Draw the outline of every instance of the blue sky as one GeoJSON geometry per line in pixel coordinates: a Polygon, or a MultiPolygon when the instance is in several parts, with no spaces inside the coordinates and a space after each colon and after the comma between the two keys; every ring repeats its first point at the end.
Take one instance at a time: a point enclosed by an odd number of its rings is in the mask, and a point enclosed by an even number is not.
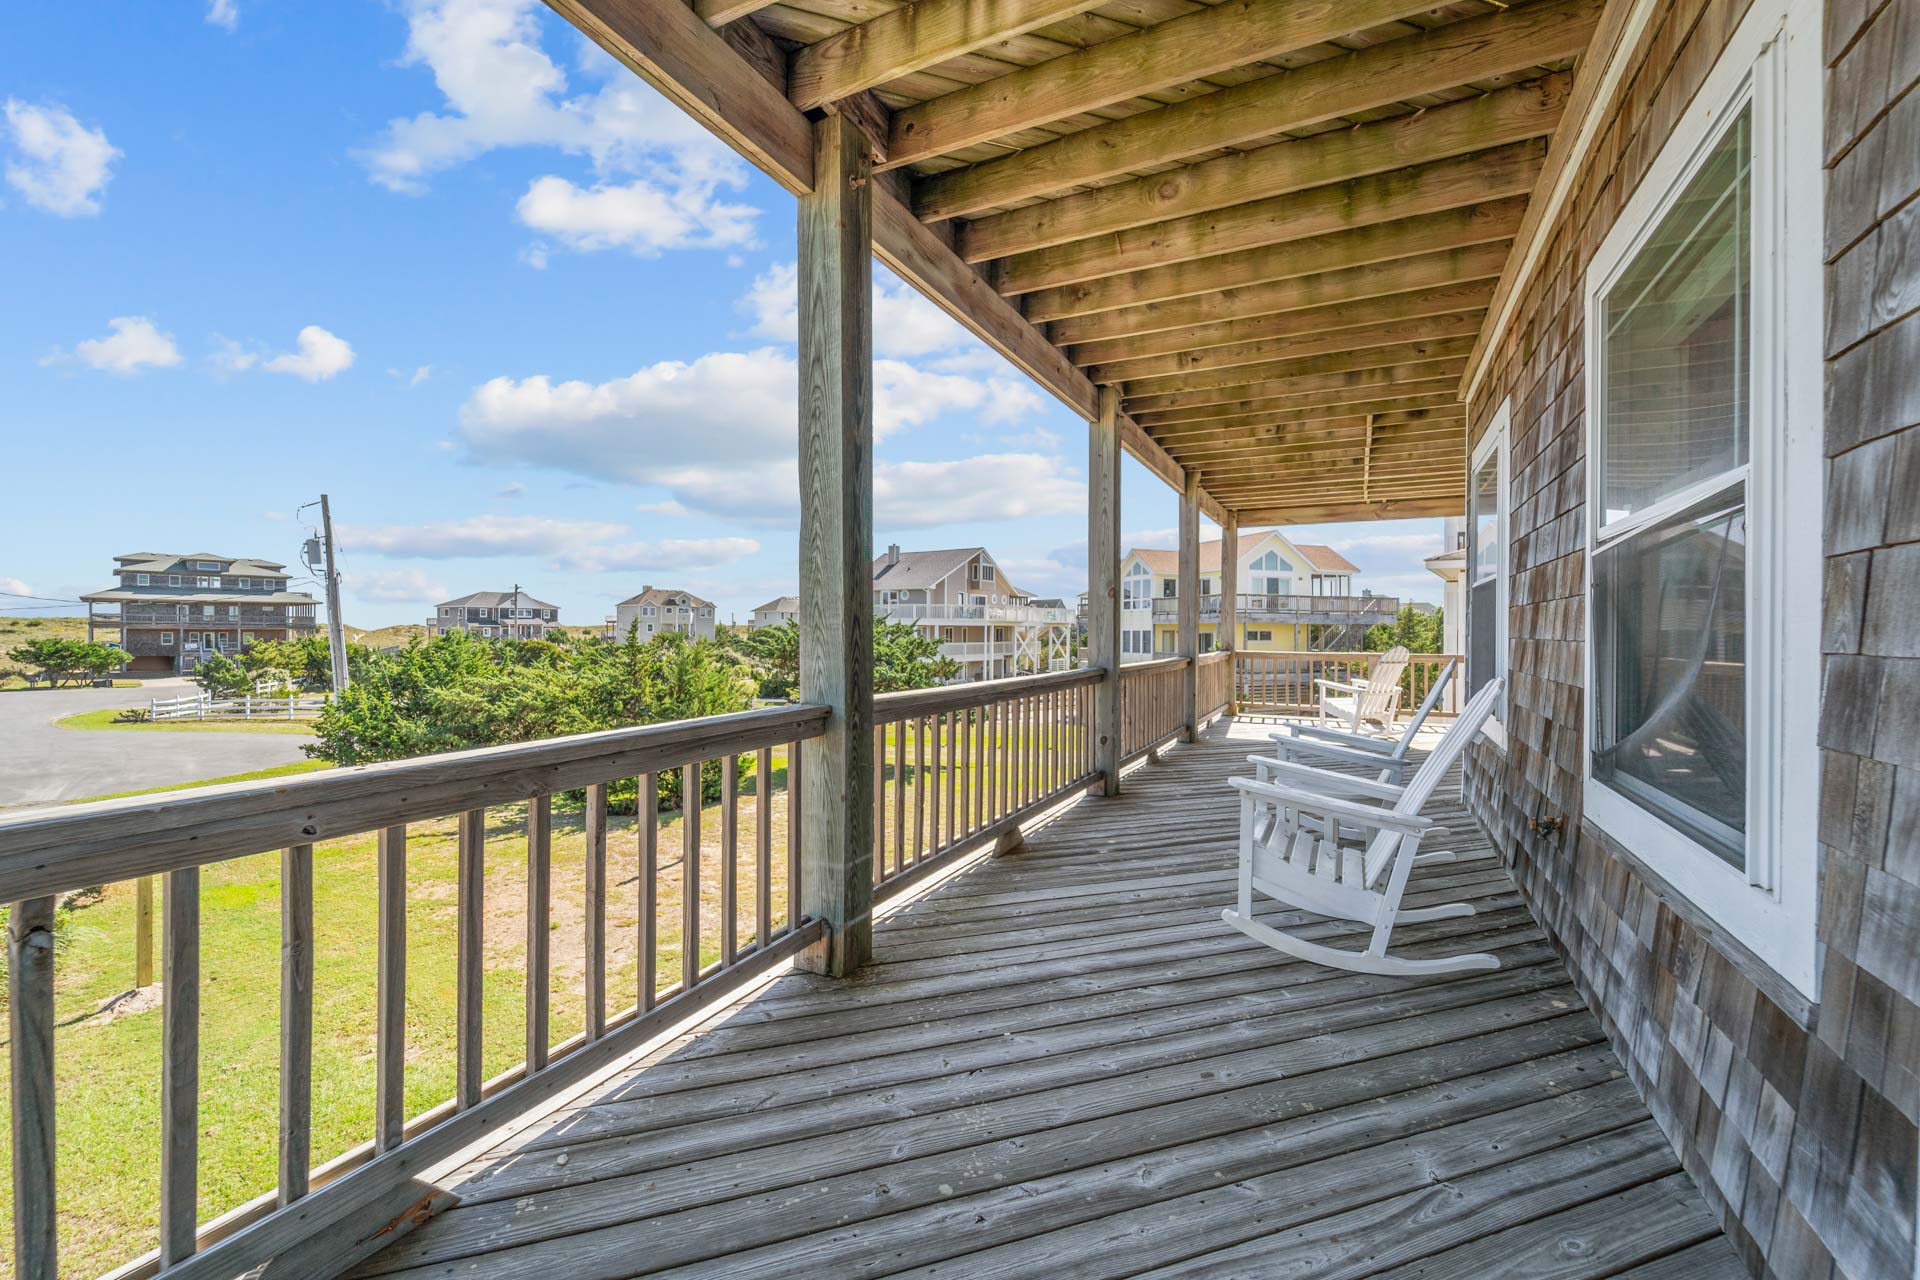
{"type": "MultiPolygon", "coordinates": [[[[589,623],[645,584],[685,586],[737,616],[794,586],[792,200],[534,0],[346,0],[322,7],[267,0],[171,0],[111,6],[112,21],[51,5],[12,12],[0,67],[0,415],[9,461],[0,519],[0,610],[104,587],[116,552],[208,550],[294,562],[315,495],[330,492],[343,554],[349,622],[363,626],[421,620],[438,598],[518,584],[589,623]]],[[[987,545],[1024,589],[1070,597],[1084,586],[1085,424],[876,266],[876,548],[987,545]]],[[[1343,547],[1375,590],[1437,601],[1440,585],[1418,562],[1441,548],[1438,520],[1289,530],[1343,547]]],[[[1171,546],[1177,496],[1129,459],[1122,501],[1129,543],[1171,546]]]]}

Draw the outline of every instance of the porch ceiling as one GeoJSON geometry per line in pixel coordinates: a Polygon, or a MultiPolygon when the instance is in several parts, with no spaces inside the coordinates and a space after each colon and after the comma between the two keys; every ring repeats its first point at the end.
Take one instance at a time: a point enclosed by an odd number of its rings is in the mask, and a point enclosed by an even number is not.
{"type": "Polygon", "coordinates": [[[1456,513],[1462,510],[1466,443],[1461,381],[1508,277],[1556,128],[1586,86],[1572,71],[1603,20],[1604,0],[1222,0],[778,0],[548,0],[557,9],[795,192],[812,187],[809,114],[843,113],[863,126],[879,159],[874,222],[877,255],[1077,410],[1092,416],[1097,385],[1119,388],[1126,445],[1172,484],[1197,471],[1210,515],[1252,522],[1456,513]]]}

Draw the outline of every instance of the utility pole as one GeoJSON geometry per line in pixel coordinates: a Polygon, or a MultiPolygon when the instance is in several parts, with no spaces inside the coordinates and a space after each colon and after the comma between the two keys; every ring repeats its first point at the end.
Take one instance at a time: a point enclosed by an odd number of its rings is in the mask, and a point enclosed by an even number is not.
{"type": "Polygon", "coordinates": [[[323,493],[319,500],[321,511],[325,559],[325,586],[328,612],[329,646],[333,688],[336,695],[347,689],[349,682],[348,666],[340,601],[340,580],[336,565],[335,547],[328,496],[323,493]]]}
{"type": "MultiPolygon", "coordinates": [[[[521,586],[516,582],[513,587],[511,598],[512,602],[510,607],[512,612],[509,616],[509,634],[512,634],[513,628],[518,628],[522,626],[519,616],[521,586]]],[[[519,638],[525,638],[523,630],[519,638]]]]}

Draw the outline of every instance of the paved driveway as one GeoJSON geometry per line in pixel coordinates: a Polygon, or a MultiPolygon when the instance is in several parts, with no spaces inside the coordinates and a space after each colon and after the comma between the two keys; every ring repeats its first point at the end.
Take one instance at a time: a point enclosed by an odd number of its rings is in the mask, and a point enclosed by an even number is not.
{"type": "Polygon", "coordinates": [[[305,760],[300,744],[309,740],[296,734],[77,730],[57,728],[53,722],[72,713],[108,707],[143,706],[152,697],[176,697],[188,687],[185,680],[148,681],[144,688],[0,692],[0,806],[38,804],[235,774],[305,760]]]}

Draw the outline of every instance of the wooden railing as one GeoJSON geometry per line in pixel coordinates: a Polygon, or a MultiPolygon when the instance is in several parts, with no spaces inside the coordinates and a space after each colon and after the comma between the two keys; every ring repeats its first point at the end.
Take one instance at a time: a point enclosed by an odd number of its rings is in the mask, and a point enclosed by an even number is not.
{"type": "Polygon", "coordinates": [[[1161,745],[1182,733],[1185,729],[1183,673],[1190,662],[1186,657],[1177,656],[1123,666],[1120,675],[1120,749],[1123,762],[1131,760],[1161,745]]]}
{"type": "Polygon", "coordinates": [[[1012,831],[1027,817],[1086,787],[1097,775],[1092,731],[1093,690],[1103,677],[1098,669],[1074,670],[881,695],[874,698],[875,772],[873,867],[875,883],[888,891],[917,879],[950,854],[1012,831]]]}
{"type": "Polygon", "coordinates": [[[56,897],[75,888],[164,875],[159,1248],[116,1276],[229,1277],[277,1257],[281,1275],[331,1275],[371,1248],[374,1235],[420,1197],[423,1170],[613,1062],[659,1030],[801,950],[823,932],[798,914],[798,743],[824,732],[826,708],[803,705],[448,754],[273,781],[102,802],[0,822],[0,901],[10,902],[8,933],[16,1277],[49,1280],[56,1276],[54,926],[56,897]],[[202,1225],[199,1221],[201,868],[278,849],[281,861],[280,1155],[276,1190],[202,1225]],[[374,1124],[366,1141],[313,1168],[312,1111],[315,846],[320,843],[377,832],[377,885],[374,1124]],[[405,1114],[408,826],[452,818],[456,874],[455,1084],[452,1096],[419,1116],[405,1114]],[[487,814],[501,805],[523,826],[526,881],[525,1061],[489,1079],[481,1071],[486,938],[487,814]],[[583,1032],[553,1045],[549,1026],[553,824],[556,796],[584,794],[583,1032]],[[610,785],[637,782],[637,979],[620,1012],[608,1012],[607,876],[610,785]],[[677,770],[683,792],[678,865],[660,866],[657,782],[677,770]],[[753,760],[752,905],[741,929],[741,763],[753,760]],[[721,780],[719,849],[703,849],[700,800],[705,767],[717,761],[721,780]],[[785,756],[785,848],[773,847],[775,754],[785,756]],[[702,895],[703,862],[718,864],[719,894],[702,895]],[[679,911],[660,921],[677,890],[679,911]],[[701,942],[717,933],[709,961],[701,942]]]}
{"type": "MultiPolygon", "coordinates": [[[[1372,652],[1267,652],[1242,650],[1234,656],[1234,701],[1241,711],[1286,715],[1314,715],[1319,704],[1314,681],[1321,679],[1348,682],[1366,678],[1380,655],[1372,652]]],[[[1419,706],[1453,654],[1414,654],[1401,680],[1401,711],[1419,706]]],[[[1452,715],[1461,703],[1458,666],[1453,689],[1444,694],[1435,714],[1452,715]]]]}
{"type": "Polygon", "coordinates": [[[1197,689],[1197,711],[1200,718],[1205,720],[1228,709],[1231,703],[1234,668],[1230,653],[1223,650],[1201,655],[1198,660],[1197,689]]]}

